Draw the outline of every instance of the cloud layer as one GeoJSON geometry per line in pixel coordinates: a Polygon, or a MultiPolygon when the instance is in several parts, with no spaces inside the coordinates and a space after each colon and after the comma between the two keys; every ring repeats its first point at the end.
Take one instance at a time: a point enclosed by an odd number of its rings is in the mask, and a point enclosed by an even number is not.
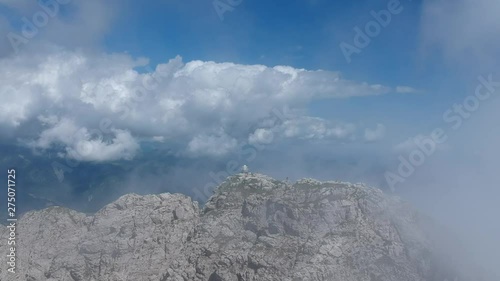
{"type": "MultiPolygon", "coordinates": [[[[37,55],[26,55],[3,58],[0,63],[0,96],[4,102],[0,111],[0,127],[16,131],[17,135],[27,135],[23,142],[40,149],[60,148],[60,155],[84,161],[101,161],[132,158],[142,140],[156,140],[178,147],[178,153],[192,156],[223,156],[244,143],[266,142],[272,132],[273,141],[285,140],[355,140],[358,133],[355,123],[327,120],[306,115],[307,105],[315,100],[369,96],[400,92],[395,88],[344,79],[338,72],[312,71],[284,66],[268,67],[261,65],[244,65],[199,61],[184,63],[179,56],[153,69],[147,67],[148,60],[141,58],[136,59],[124,54],[101,54],[70,51],[53,46],[51,51],[37,55]],[[70,153],[83,148],[93,150],[85,155],[70,153]]],[[[383,132],[379,126],[375,131],[368,131],[367,137],[372,141],[378,139],[383,132]]]]}

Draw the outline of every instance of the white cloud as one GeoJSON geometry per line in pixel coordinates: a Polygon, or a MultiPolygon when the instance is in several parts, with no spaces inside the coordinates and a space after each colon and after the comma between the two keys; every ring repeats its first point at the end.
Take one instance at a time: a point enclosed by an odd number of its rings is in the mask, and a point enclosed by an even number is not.
{"type": "Polygon", "coordinates": [[[67,154],[70,157],[80,161],[87,161],[98,162],[118,160],[124,159],[129,160],[133,159],[140,146],[135,139],[131,136],[130,132],[123,130],[113,129],[112,132],[114,136],[111,141],[107,142],[97,139],[89,139],[90,135],[87,135],[87,138],[79,140],[78,142],[66,148],[67,154]]]}
{"type": "Polygon", "coordinates": [[[33,106],[36,99],[36,97],[31,97],[23,96],[27,94],[22,92],[22,90],[18,91],[14,88],[9,85],[4,85],[6,86],[0,87],[0,96],[2,99],[0,106],[0,123],[10,126],[15,127],[19,126],[22,122],[28,119],[29,112],[33,106]]]}
{"type": "Polygon", "coordinates": [[[386,130],[385,126],[382,124],[377,124],[377,126],[373,129],[367,128],[365,129],[364,140],[368,142],[374,142],[380,140],[385,136],[386,130]]]}
{"type": "MultiPolygon", "coordinates": [[[[48,149],[54,144],[58,143],[66,145],[72,145],[76,143],[83,137],[88,133],[85,127],[79,133],[79,128],[73,121],[64,118],[52,124],[50,128],[42,131],[38,139],[30,145],[36,148],[48,149]]],[[[47,118],[41,117],[42,120],[47,118]]]]}
{"type": "Polygon", "coordinates": [[[47,149],[62,146],[61,156],[81,161],[87,161],[98,162],[124,159],[131,160],[139,148],[138,144],[128,131],[115,129],[111,129],[111,140],[105,141],[101,132],[89,130],[85,127],[78,127],[74,121],[64,118],[60,120],[54,120],[54,116],[48,117],[41,116],[39,119],[52,126],[42,131],[37,139],[27,144],[34,148],[47,149]]]}
{"type": "MultiPolygon", "coordinates": [[[[376,95],[398,91],[385,86],[343,79],[338,72],[312,71],[282,66],[274,67],[195,61],[184,64],[180,56],[145,73],[139,73],[135,68],[147,64],[145,59],[135,59],[123,54],[93,54],[69,51],[55,46],[51,52],[0,59],[0,98],[7,102],[2,105],[0,124],[22,130],[24,125],[35,123],[53,125],[55,116],[60,122],[48,130],[40,128],[40,137],[37,141],[39,148],[49,147],[52,142],[60,142],[75,149],[74,142],[68,140],[67,131],[73,129],[67,120],[73,120],[83,128],[95,129],[103,119],[111,120],[113,129],[130,131],[130,137],[151,139],[157,135],[176,142],[192,156],[199,154],[223,155],[238,143],[249,141],[262,141],[266,131],[254,131],[265,119],[273,126],[259,126],[264,129],[271,129],[279,137],[293,139],[345,139],[353,136],[356,127],[352,125],[309,117],[300,113],[311,101],[326,99],[376,95]],[[295,110],[294,116],[282,116],[278,126],[272,111],[287,105],[295,110]],[[220,148],[216,149],[218,141],[220,148]]],[[[79,158],[86,161],[104,161],[104,158],[116,159],[119,150],[126,158],[133,154],[119,144],[133,146],[126,136],[115,131],[115,143],[103,144],[84,139],[98,151],[103,150],[102,157],[94,155],[79,158]]]]}
{"type": "Polygon", "coordinates": [[[263,128],[258,128],[251,134],[250,135],[248,140],[249,144],[254,144],[252,145],[259,144],[270,144],[274,139],[274,134],[272,130],[271,129],[263,128]]]}
{"type": "Polygon", "coordinates": [[[262,122],[263,125],[267,123],[267,128],[258,128],[250,135],[248,140],[250,144],[268,144],[276,140],[286,139],[309,140],[328,140],[332,141],[345,140],[355,140],[356,126],[352,124],[336,122],[316,117],[302,116],[290,116],[287,120],[275,125],[269,122],[262,122]]]}
{"type": "Polygon", "coordinates": [[[295,119],[285,121],[281,128],[283,131],[283,135],[288,138],[315,139],[326,139],[324,138],[342,139],[346,138],[355,131],[355,126],[351,124],[335,124],[320,118],[306,117],[295,119]]]}

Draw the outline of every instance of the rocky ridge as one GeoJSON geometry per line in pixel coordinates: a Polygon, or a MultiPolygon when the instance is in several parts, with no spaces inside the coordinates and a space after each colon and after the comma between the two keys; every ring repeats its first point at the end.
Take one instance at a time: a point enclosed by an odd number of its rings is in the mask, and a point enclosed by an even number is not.
{"type": "MultiPolygon", "coordinates": [[[[188,197],[178,194],[166,194],[142,196],[131,194],[123,196],[93,215],[87,215],[61,207],[54,207],[27,213],[19,220],[17,234],[17,263],[16,274],[6,273],[6,254],[1,255],[0,280],[5,281],[23,280],[106,281],[142,280],[161,281],[187,280],[220,281],[280,280],[293,281],[320,280],[343,281],[422,281],[469,280],[436,250],[438,245],[428,230],[432,223],[399,199],[385,194],[380,190],[364,185],[330,181],[322,182],[311,179],[300,180],[293,184],[258,174],[242,173],[231,177],[221,184],[202,209],[188,197]]],[[[0,253],[7,253],[8,249],[4,238],[0,244],[0,253]]],[[[7,228],[1,227],[0,237],[8,237],[7,228]]]]}

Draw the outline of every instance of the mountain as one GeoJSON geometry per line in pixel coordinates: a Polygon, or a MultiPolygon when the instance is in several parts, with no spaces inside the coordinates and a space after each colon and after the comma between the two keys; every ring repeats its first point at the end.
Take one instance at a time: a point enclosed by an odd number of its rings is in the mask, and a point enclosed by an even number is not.
{"type": "MultiPolygon", "coordinates": [[[[16,274],[6,272],[7,256],[1,254],[0,280],[28,280],[100,281],[137,280],[171,281],[184,280],[223,281],[277,280],[296,281],[322,280],[341,281],[425,281],[488,280],[468,270],[469,264],[461,261],[453,246],[446,246],[452,239],[429,219],[417,212],[397,197],[387,195],[378,189],[359,184],[304,179],[292,184],[255,173],[242,173],[230,177],[218,187],[202,209],[187,196],[178,194],[140,195],[126,194],[91,216],[61,207],[53,207],[25,213],[17,224],[16,249],[16,274]]],[[[1,227],[0,237],[9,237],[8,228],[1,227]]],[[[0,252],[8,254],[9,246],[1,242],[0,252]]]]}

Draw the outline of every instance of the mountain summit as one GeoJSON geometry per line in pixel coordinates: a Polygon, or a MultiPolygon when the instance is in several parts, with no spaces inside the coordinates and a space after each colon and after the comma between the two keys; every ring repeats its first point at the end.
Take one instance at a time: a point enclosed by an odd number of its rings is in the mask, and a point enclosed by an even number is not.
{"type": "MultiPolygon", "coordinates": [[[[340,281],[429,281],[466,280],[440,249],[442,245],[430,229],[434,228],[431,222],[396,197],[386,195],[380,190],[363,185],[331,181],[323,182],[311,179],[304,179],[292,184],[259,174],[245,172],[230,177],[218,187],[202,210],[189,197],[178,194],[140,195],[132,194],[123,196],[91,216],[60,207],[28,212],[19,220],[17,241],[18,253],[16,274],[7,273],[4,266],[0,267],[1,280],[125,281],[134,280],[175,281],[179,280],[222,281],[278,280],[295,281],[323,280],[340,281]]],[[[6,254],[8,245],[1,243],[0,251],[6,254]]],[[[4,226],[0,231],[1,237],[6,237],[7,231],[4,226]]],[[[1,255],[2,264],[6,264],[6,256],[1,255]]]]}

